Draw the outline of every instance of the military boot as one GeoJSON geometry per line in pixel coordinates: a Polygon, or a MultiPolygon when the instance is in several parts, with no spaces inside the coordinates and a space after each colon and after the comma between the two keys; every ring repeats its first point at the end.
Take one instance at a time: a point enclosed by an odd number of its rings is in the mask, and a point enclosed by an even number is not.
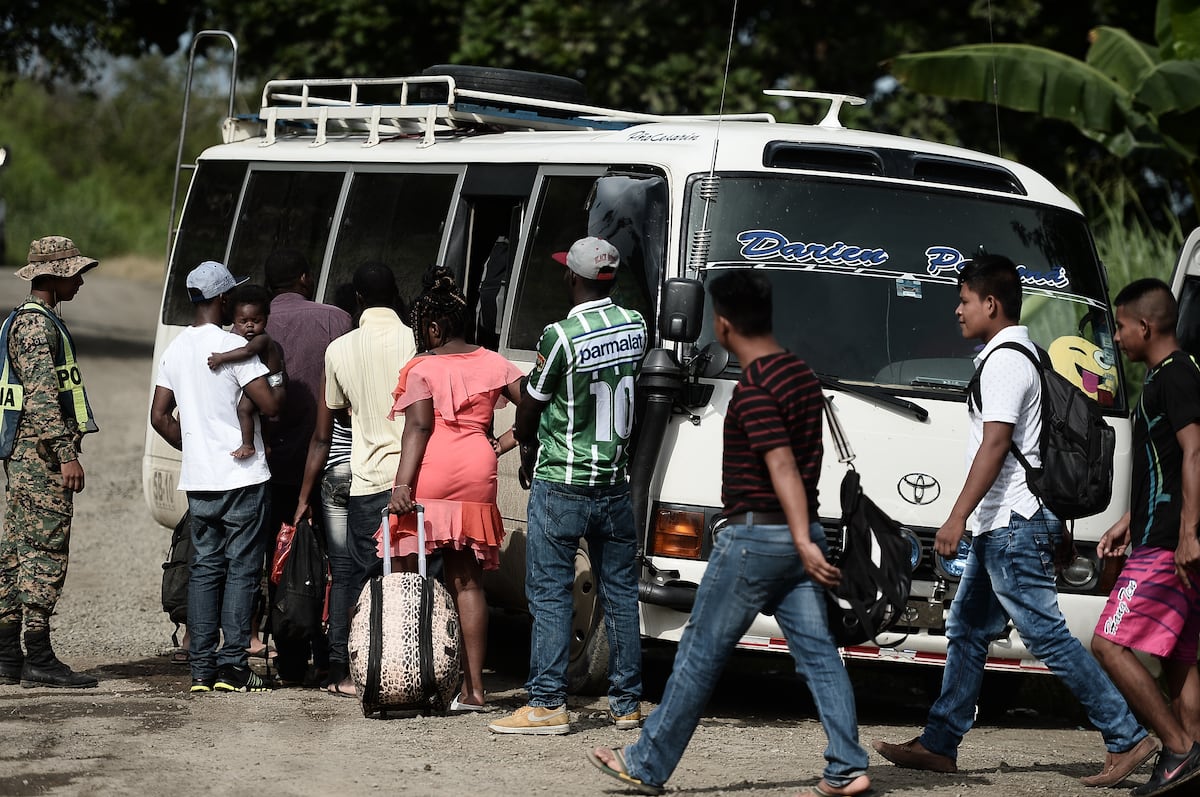
{"type": "Polygon", "coordinates": [[[19,621],[0,623],[0,684],[10,685],[19,683],[21,678],[24,660],[20,642],[21,623],[19,621]]]}
{"type": "Polygon", "coordinates": [[[62,688],[83,688],[96,687],[99,681],[94,677],[73,671],[70,667],[57,659],[51,646],[49,629],[35,632],[26,631],[24,638],[26,651],[25,661],[20,677],[22,686],[28,688],[43,686],[62,688]]]}

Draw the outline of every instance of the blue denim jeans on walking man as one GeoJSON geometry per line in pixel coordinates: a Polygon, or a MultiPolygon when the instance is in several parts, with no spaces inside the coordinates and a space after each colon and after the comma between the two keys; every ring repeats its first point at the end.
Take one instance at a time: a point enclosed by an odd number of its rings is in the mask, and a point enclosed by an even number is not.
{"type": "MultiPolygon", "coordinates": [[[[628,773],[648,784],[661,785],[670,777],[687,747],[715,685],[736,644],[760,612],[773,613],[786,639],[798,673],[807,683],[828,739],[824,778],[831,786],[842,787],[867,771],[869,755],[859,742],[854,695],[849,678],[828,628],[824,589],[807,577],[787,525],[728,525],[718,534],[689,619],[684,629],[661,705],[651,713],[637,742],[624,750],[628,773]]],[[[818,522],[810,527],[812,540],[825,549],[824,531],[818,522]]]]}
{"type": "Polygon", "coordinates": [[[638,710],[642,693],[641,646],[638,600],[637,543],[628,484],[590,487],[532,480],[528,511],[526,593],[533,620],[528,688],[531,706],[554,707],[565,705],[573,604],[574,562],[581,538],[587,540],[592,571],[597,583],[609,642],[609,708],[618,717],[638,710]]]}
{"type": "Polygon", "coordinates": [[[262,574],[267,541],[266,531],[270,500],[267,483],[221,492],[187,492],[188,502],[192,517],[192,539],[196,552],[190,566],[187,625],[190,636],[189,658],[193,678],[212,679],[220,666],[246,667],[252,613],[262,574]],[[217,650],[220,634],[224,637],[223,645],[217,650]]]}
{"type": "Polygon", "coordinates": [[[1062,522],[1043,508],[1028,519],[1012,512],[1008,527],[975,535],[947,622],[948,649],[940,696],[931,708],[920,742],[927,750],[956,759],[959,744],[972,725],[990,643],[1001,636],[1010,618],[1030,652],[1060,678],[1084,707],[1092,724],[1101,732],[1108,752],[1126,752],[1147,735],[1108,676],[1068,629],[1058,603],[1054,562],[1055,549],[1063,534],[1062,522]]]}

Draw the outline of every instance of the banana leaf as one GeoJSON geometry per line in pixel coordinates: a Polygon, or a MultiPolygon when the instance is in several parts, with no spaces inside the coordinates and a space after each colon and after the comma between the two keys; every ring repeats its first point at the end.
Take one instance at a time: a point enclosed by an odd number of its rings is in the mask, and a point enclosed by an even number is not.
{"type": "Polygon", "coordinates": [[[1200,0],[1160,0],[1156,10],[1156,36],[1163,60],[1200,58],[1200,0]]]}
{"type": "Polygon", "coordinates": [[[1082,129],[1102,134],[1116,134],[1128,126],[1130,93],[1093,66],[1061,53],[1038,47],[1016,44],[966,45],[937,52],[899,56],[891,62],[892,74],[912,90],[949,98],[990,102],[993,98],[993,69],[998,87],[996,100],[1002,106],[1067,121],[1082,129]]]}
{"type": "Polygon", "coordinates": [[[1086,57],[1087,64],[1102,73],[1129,93],[1135,91],[1147,74],[1160,64],[1162,60],[1155,48],[1136,39],[1125,30],[1109,27],[1097,27],[1089,33],[1091,44],[1086,57]]]}
{"type": "Polygon", "coordinates": [[[1165,62],[1149,73],[1134,94],[1134,102],[1144,106],[1152,113],[1159,116],[1169,113],[1184,113],[1200,107],[1200,61],[1192,60],[1175,60],[1165,62]]]}

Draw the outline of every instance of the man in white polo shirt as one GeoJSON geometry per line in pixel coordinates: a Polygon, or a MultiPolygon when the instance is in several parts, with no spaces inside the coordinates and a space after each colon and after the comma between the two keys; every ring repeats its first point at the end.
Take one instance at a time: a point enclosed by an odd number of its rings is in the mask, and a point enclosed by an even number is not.
{"type": "Polygon", "coordinates": [[[1134,718],[1121,694],[1067,627],[1059,606],[1054,567],[1055,551],[1063,536],[1063,523],[1030,492],[1023,465],[1009,452],[1017,447],[1033,468],[1040,466],[1041,376],[1027,356],[1010,348],[1014,343],[1038,355],[1025,326],[1019,326],[1022,298],[1020,276],[1013,262],[1004,256],[984,255],[967,262],[959,274],[960,300],[956,313],[964,338],[981,340],[985,346],[975,359],[978,390],[968,389],[969,438],[967,478],[946,522],[939,530],[934,544],[939,555],[955,557],[969,519],[974,529],[970,551],[947,621],[948,649],[940,696],[931,708],[923,734],[904,744],[875,741],[872,745],[884,758],[903,767],[947,773],[956,772],[957,749],[973,722],[990,642],[1001,637],[1010,619],[1030,651],[1060,677],[1084,707],[1092,724],[1101,732],[1108,752],[1102,772],[1080,779],[1085,786],[1115,786],[1158,751],[1159,745],[1134,718]]]}
{"type": "Polygon", "coordinates": [[[256,357],[209,369],[209,355],[245,346],[245,339],[222,329],[231,319],[233,307],[228,295],[238,284],[223,264],[207,260],[188,274],[186,284],[194,309],[193,324],[182,331],[165,351],[160,362],[151,411],[151,425],[169,444],[183,452],[178,490],[186,491],[192,519],[192,538],[196,553],[191,565],[188,603],[189,657],[192,674],[191,691],[268,692],[269,688],[247,665],[251,615],[267,541],[266,520],[269,512],[268,469],[257,422],[253,456],[239,460],[229,454],[242,443],[236,405],[244,391],[265,415],[276,415],[285,397],[283,373],[271,374],[256,357]],[[223,634],[224,643],[218,651],[218,640],[223,634]]]}

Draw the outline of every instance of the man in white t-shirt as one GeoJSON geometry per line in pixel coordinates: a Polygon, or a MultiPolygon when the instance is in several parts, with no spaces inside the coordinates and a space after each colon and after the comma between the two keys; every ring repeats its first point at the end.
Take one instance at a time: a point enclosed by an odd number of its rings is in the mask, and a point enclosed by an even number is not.
{"type": "Polygon", "coordinates": [[[207,260],[189,273],[185,282],[195,310],[192,325],[184,329],[165,351],[160,362],[151,411],[151,426],[170,444],[183,452],[178,489],[186,492],[192,520],[192,541],[196,550],[190,571],[188,608],[189,650],[193,693],[214,691],[243,692],[269,691],[267,686],[247,665],[251,616],[267,539],[265,525],[269,507],[267,484],[270,477],[259,428],[255,433],[254,456],[236,460],[230,453],[242,443],[236,405],[243,390],[265,415],[276,415],[284,397],[283,374],[270,374],[257,357],[209,369],[207,362],[209,355],[245,346],[245,339],[221,329],[233,312],[228,293],[239,284],[222,264],[207,260]],[[219,635],[224,634],[224,645],[218,650],[219,635]]]}
{"type": "Polygon", "coordinates": [[[1160,748],[1133,716],[1122,696],[1092,657],[1068,629],[1058,604],[1054,564],[1056,548],[1063,538],[1063,525],[1029,490],[1024,468],[1010,452],[1017,447],[1034,468],[1040,465],[1041,381],[1037,369],[1023,353],[1004,346],[1013,343],[1038,354],[1025,326],[1019,326],[1022,298],[1020,276],[1014,263],[1004,256],[984,255],[966,263],[959,276],[960,300],[956,313],[964,337],[985,343],[975,360],[979,391],[967,397],[970,425],[967,480],[934,544],[939,555],[954,558],[969,521],[975,533],[947,622],[948,649],[940,696],[931,708],[923,734],[902,745],[875,740],[873,747],[886,759],[902,767],[949,773],[956,772],[957,748],[972,725],[990,643],[1002,637],[1010,620],[1031,652],[1060,677],[1084,707],[1092,724],[1101,732],[1108,753],[1100,773],[1080,779],[1085,786],[1116,786],[1160,748]]]}

